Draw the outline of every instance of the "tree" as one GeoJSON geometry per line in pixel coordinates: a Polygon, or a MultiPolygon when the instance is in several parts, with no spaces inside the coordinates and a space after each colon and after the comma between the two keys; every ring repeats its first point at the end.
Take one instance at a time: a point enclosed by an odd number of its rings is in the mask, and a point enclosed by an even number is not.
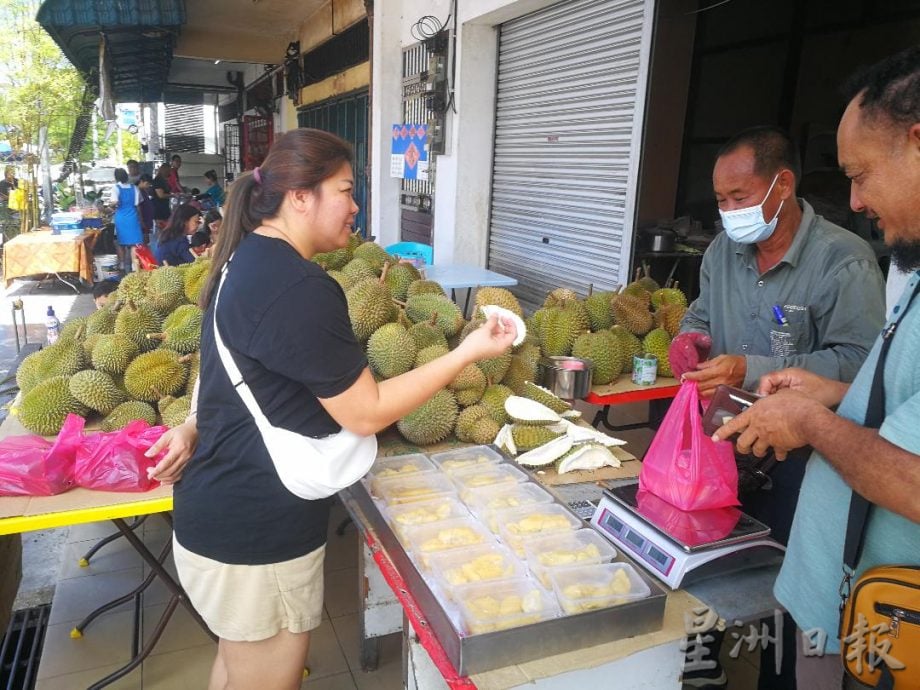
{"type": "Polygon", "coordinates": [[[53,161],[60,162],[68,147],[84,91],[85,85],[80,74],[68,61],[55,43],[34,19],[39,5],[38,0],[0,0],[0,19],[5,30],[0,34],[0,63],[6,67],[0,72],[0,124],[6,125],[11,145],[16,149],[27,145],[38,146],[40,129],[47,125],[50,155],[53,161]]]}

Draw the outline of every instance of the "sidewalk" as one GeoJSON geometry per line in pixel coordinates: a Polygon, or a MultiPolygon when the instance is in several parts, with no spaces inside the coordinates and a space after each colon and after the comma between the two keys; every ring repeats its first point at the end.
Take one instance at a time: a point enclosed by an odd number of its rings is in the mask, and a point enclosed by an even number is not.
{"type": "MultiPolygon", "coordinates": [[[[97,606],[138,585],[148,571],[138,555],[122,538],[101,549],[86,568],[78,567],[79,558],[99,539],[116,531],[109,522],[75,526],[69,530],[38,673],[37,690],[73,690],[86,687],[129,661],[133,626],[133,604],[127,604],[98,618],[86,629],[81,639],[71,639],[70,632],[76,623],[97,606]]],[[[358,627],[359,593],[357,569],[357,531],[352,524],[340,538],[333,531],[345,514],[343,507],[337,503],[332,512],[325,564],[325,601],[323,623],[312,635],[309,662],[311,674],[302,687],[329,690],[394,690],[402,687],[401,635],[390,635],[382,640],[379,670],[365,674],[359,667],[358,627]]],[[[180,605],[151,655],[140,667],[110,687],[114,690],[198,690],[206,686],[216,647],[180,605]]],[[[169,597],[165,587],[156,582],[143,594],[142,625],[146,635],[153,628],[169,597]]],[[[152,514],[141,528],[145,543],[156,552],[170,535],[164,521],[152,514]]],[[[166,564],[171,573],[176,574],[170,556],[166,564]]]]}

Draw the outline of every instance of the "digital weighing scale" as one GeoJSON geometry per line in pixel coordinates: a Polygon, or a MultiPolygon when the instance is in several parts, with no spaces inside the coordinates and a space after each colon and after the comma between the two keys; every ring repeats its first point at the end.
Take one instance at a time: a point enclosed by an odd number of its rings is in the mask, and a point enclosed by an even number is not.
{"type": "Polygon", "coordinates": [[[781,562],[785,548],[769,537],[770,528],[735,508],[728,508],[700,511],[680,511],[649,493],[638,491],[638,482],[634,482],[606,490],[591,520],[591,524],[612,542],[655,576],[673,589],[713,576],[781,562]]]}

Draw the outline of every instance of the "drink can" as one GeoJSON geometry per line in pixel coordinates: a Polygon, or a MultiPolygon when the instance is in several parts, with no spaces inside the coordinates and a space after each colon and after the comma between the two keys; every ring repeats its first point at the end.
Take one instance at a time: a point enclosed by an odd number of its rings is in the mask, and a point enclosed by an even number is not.
{"type": "Polygon", "coordinates": [[[647,386],[655,384],[657,376],[657,366],[658,358],[653,354],[649,353],[645,353],[640,355],[634,355],[633,360],[632,382],[637,385],[647,386]]]}

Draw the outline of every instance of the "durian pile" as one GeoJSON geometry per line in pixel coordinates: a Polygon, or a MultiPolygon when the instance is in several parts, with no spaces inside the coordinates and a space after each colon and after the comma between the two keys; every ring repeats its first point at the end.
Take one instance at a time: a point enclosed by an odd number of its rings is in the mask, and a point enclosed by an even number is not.
{"type": "Polygon", "coordinates": [[[72,412],[96,423],[105,431],[115,431],[136,418],[173,427],[183,422],[189,413],[192,390],[198,374],[202,313],[197,302],[210,270],[210,258],[188,264],[129,274],[123,279],[105,307],[88,316],[69,319],[62,327],[59,339],[53,344],[25,358],[16,373],[21,396],[13,409],[25,428],[36,434],[52,436],[59,432],[67,415],[72,412]]]}
{"type": "MultiPolygon", "coordinates": [[[[420,447],[438,443],[453,435],[461,441],[477,444],[491,444],[510,421],[504,405],[509,396],[522,396],[557,408],[554,412],[574,415],[571,406],[532,383],[537,379],[537,363],[541,356],[572,355],[594,362],[594,383],[602,386],[631,371],[633,355],[651,351],[659,357],[659,375],[671,376],[667,350],[687,307],[687,299],[677,286],[662,288],[640,270],[635,281],[618,292],[594,292],[584,299],[568,288],[556,289],[548,295],[543,306],[526,320],[528,333],[523,343],[499,356],[467,366],[456,379],[417,410],[398,421],[397,428],[404,438],[420,447]]],[[[495,304],[524,317],[520,303],[510,291],[490,286],[476,291],[473,319],[466,320],[461,309],[448,298],[438,283],[424,279],[414,265],[401,262],[375,243],[363,242],[356,234],[346,248],[313,257],[344,289],[354,333],[364,346],[375,377],[379,380],[395,377],[425,364],[453,349],[485,320],[481,307],[495,304]]],[[[545,431],[516,431],[519,448],[526,451],[545,444],[553,432],[545,431]]]]}

